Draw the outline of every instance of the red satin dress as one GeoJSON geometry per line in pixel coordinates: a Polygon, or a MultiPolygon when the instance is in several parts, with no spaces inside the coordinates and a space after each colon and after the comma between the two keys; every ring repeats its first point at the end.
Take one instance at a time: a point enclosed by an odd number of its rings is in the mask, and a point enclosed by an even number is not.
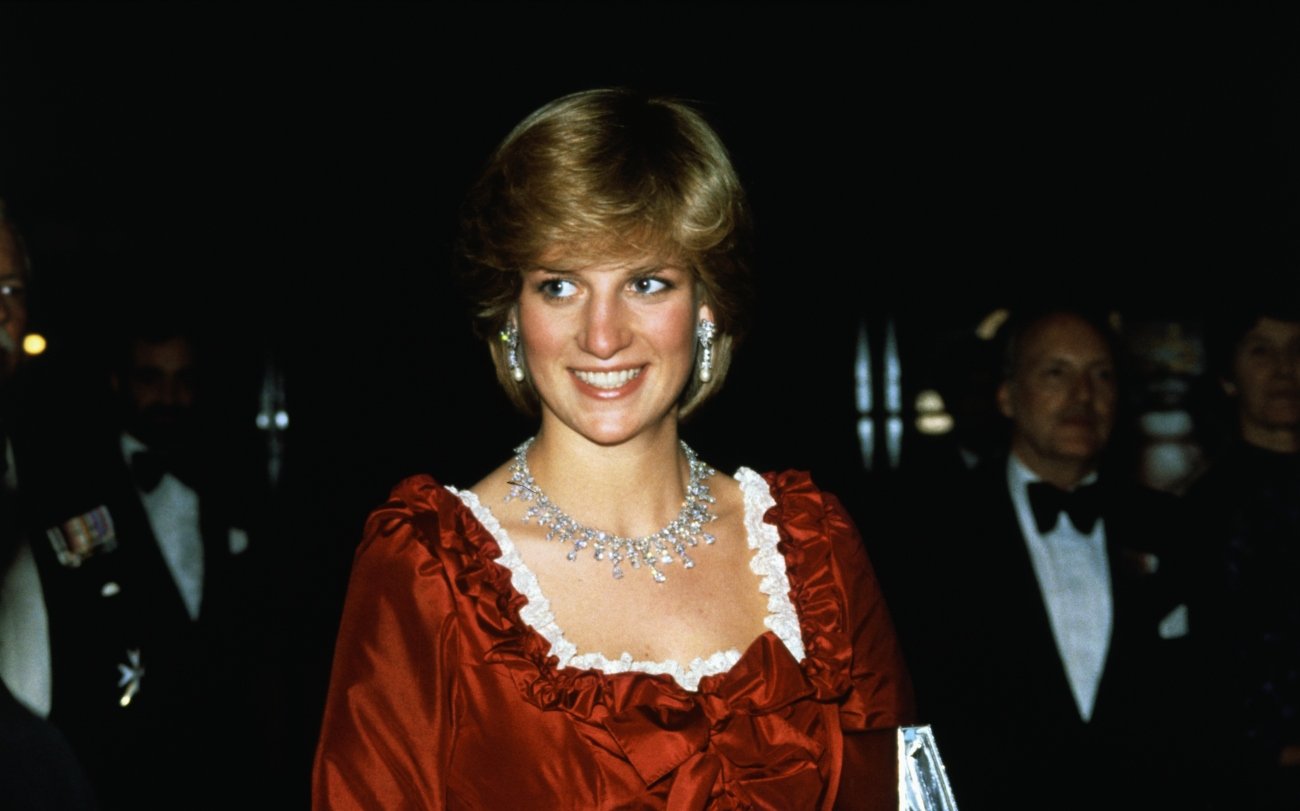
{"type": "Polygon", "coordinates": [[[314,770],[313,805],[315,809],[765,809],[782,810],[875,807],[897,796],[892,750],[872,760],[868,740],[893,740],[884,731],[912,721],[912,692],[883,599],[856,531],[837,499],[818,490],[804,472],[757,475],[770,489],[774,502],[761,519],[776,528],[804,654],[800,662],[771,629],[758,637],[726,671],[700,677],[697,690],[687,690],[670,675],[560,666],[549,642],[519,615],[528,599],[514,587],[497,540],[458,496],[424,475],[404,481],[371,517],[352,572],[314,770]]]}

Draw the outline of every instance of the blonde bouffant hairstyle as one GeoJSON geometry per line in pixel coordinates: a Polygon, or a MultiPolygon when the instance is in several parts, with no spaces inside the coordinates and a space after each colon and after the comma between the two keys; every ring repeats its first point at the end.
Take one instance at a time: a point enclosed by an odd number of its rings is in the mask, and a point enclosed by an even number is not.
{"type": "Polygon", "coordinates": [[[745,327],[752,295],[749,276],[750,220],[745,196],[728,154],[719,137],[698,113],[680,101],[622,89],[597,89],[564,96],[533,112],[505,138],[468,194],[461,213],[457,255],[460,273],[473,307],[476,330],[488,342],[499,381],[514,404],[532,417],[539,413],[538,397],[530,382],[512,379],[501,335],[512,319],[522,286],[522,273],[538,266],[540,257],[560,255],[569,263],[650,257],[689,269],[699,298],[711,308],[717,328],[711,380],[702,382],[693,374],[679,401],[679,414],[685,417],[720,388],[745,327]]]}

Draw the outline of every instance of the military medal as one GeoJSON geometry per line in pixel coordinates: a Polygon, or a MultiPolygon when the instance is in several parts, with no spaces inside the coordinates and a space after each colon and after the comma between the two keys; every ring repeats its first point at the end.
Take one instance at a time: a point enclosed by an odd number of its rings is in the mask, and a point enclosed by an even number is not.
{"type": "Polygon", "coordinates": [[[117,547],[117,541],[112,519],[107,507],[102,505],[88,512],[70,519],[57,526],[49,528],[46,533],[60,563],[65,566],[73,568],[79,567],[85,560],[93,556],[111,551],[117,547]]]}
{"type": "Polygon", "coordinates": [[[119,675],[118,687],[124,689],[119,701],[120,706],[127,707],[139,691],[144,673],[144,668],[141,662],[141,653],[139,649],[129,649],[127,653],[127,663],[118,665],[119,675]]]}

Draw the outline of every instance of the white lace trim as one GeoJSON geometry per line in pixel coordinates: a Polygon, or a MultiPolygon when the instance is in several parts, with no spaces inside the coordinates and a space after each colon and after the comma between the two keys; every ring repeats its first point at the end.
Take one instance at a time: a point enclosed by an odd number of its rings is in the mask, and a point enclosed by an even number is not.
{"type": "Polygon", "coordinates": [[[759,589],[768,596],[768,615],[764,620],[765,625],[782,641],[796,660],[802,662],[805,656],[799,619],[789,595],[790,591],[786,562],[778,547],[780,536],[777,528],[763,520],[765,513],[776,504],[765,479],[751,469],[742,467],[734,474],[741,486],[745,505],[744,516],[749,548],[757,550],[750,562],[750,569],[761,577],[759,589]]]}
{"type": "MultiPolygon", "coordinates": [[[[561,668],[595,669],[607,673],[640,672],[669,675],[684,689],[694,691],[703,677],[726,672],[740,659],[741,652],[735,649],[718,651],[707,657],[696,657],[684,667],[675,660],[656,661],[636,660],[626,651],[613,660],[598,652],[579,653],[556,622],[547,598],[506,532],[490,509],[472,492],[449,487],[448,491],[457,496],[495,539],[502,553],[496,562],[510,570],[512,586],[528,600],[520,609],[520,618],[547,640],[561,668]]],[[[744,503],[744,521],[749,549],[756,550],[750,562],[750,569],[760,576],[759,590],[768,596],[768,615],[763,622],[785,645],[796,660],[802,661],[805,656],[798,616],[789,595],[790,588],[784,559],[777,548],[779,531],[763,521],[763,515],[776,503],[766,481],[751,469],[741,467],[735,475],[741,487],[744,503]]]]}

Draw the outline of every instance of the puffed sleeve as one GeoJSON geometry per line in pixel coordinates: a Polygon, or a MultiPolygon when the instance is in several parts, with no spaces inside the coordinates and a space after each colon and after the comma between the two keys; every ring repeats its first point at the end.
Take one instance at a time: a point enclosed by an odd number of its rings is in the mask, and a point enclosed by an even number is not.
{"type": "Polygon", "coordinates": [[[328,696],[314,765],[313,809],[437,809],[446,805],[445,783],[455,728],[455,666],[459,638],[453,596],[439,551],[439,517],[431,495],[440,488],[430,478],[422,477],[399,484],[389,502],[371,514],[354,562],[336,647],[328,696]]]}
{"type": "Polygon", "coordinates": [[[844,735],[843,765],[835,809],[897,809],[897,727],[916,722],[912,686],[883,596],[858,531],[837,499],[827,494],[824,517],[827,531],[833,542],[833,562],[844,591],[852,651],[851,678],[852,685],[847,700],[840,706],[840,722],[844,735]]]}
{"type": "Polygon", "coordinates": [[[817,694],[834,703],[827,703],[828,724],[837,730],[838,791],[834,792],[834,809],[897,809],[897,726],[913,723],[915,713],[912,686],[882,593],[856,527],[837,498],[818,489],[804,471],[767,474],[776,503],[764,518],[782,534],[781,549],[787,560],[792,598],[799,606],[800,624],[807,654],[803,667],[817,694]]]}

